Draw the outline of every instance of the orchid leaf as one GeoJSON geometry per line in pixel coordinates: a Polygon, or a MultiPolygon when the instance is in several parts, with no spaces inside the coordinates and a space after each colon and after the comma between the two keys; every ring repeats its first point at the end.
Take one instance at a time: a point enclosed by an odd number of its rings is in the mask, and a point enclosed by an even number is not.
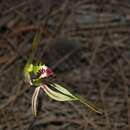
{"type": "Polygon", "coordinates": [[[72,97],[68,95],[64,95],[63,93],[57,92],[51,89],[46,85],[44,85],[43,88],[46,94],[51,98],[58,101],[68,101],[77,100],[77,98],[72,97]]]}
{"type": "Polygon", "coordinates": [[[32,112],[35,117],[37,114],[37,101],[39,92],[41,87],[40,86],[36,88],[33,94],[32,99],[32,112]]]}

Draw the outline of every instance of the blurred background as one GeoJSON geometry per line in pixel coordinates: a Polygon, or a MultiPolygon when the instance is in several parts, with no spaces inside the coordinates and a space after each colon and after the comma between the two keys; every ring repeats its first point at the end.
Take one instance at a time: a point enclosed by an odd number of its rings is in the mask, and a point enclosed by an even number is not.
{"type": "Polygon", "coordinates": [[[0,3],[0,130],[126,130],[130,129],[130,47],[130,0],[12,0],[1,0],[0,3]],[[71,103],[67,102],[57,102],[47,97],[45,94],[41,96],[41,104],[37,118],[33,117],[31,109],[31,100],[34,89],[25,84],[23,78],[23,68],[31,51],[31,44],[34,36],[39,30],[42,32],[42,36],[40,40],[39,45],[35,53],[34,60],[35,63],[41,61],[53,69],[57,77],[52,80],[65,86],[68,90],[81,96],[93,104],[104,112],[104,115],[99,115],[80,104],[76,102],[71,103]]]}

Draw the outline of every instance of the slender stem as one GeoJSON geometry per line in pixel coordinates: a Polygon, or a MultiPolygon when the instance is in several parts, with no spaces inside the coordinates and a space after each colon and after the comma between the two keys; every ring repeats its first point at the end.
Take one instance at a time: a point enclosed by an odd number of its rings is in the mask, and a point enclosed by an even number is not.
{"type": "Polygon", "coordinates": [[[32,46],[32,50],[28,60],[27,63],[27,64],[31,64],[34,56],[34,54],[38,46],[39,41],[41,36],[41,32],[37,32],[33,40],[32,46]]]}

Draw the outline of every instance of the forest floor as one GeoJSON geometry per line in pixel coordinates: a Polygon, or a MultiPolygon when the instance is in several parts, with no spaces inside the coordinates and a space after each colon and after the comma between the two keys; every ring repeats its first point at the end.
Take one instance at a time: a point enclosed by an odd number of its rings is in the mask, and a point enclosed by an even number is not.
{"type": "Polygon", "coordinates": [[[130,47],[130,2],[127,0],[105,0],[101,2],[100,0],[36,0],[25,0],[27,1],[19,0],[4,0],[0,2],[0,130],[79,130],[126,130],[130,129],[130,47]],[[64,86],[72,92],[77,94],[83,97],[90,102],[103,111],[104,115],[99,115],[88,109],[82,105],[76,102],[57,102],[52,100],[45,95],[42,96],[42,103],[37,118],[33,117],[31,109],[31,100],[34,89],[25,84],[23,78],[23,68],[31,51],[31,44],[35,33],[40,30],[43,33],[42,37],[34,57],[34,62],[40,61],[53,68],[54,71],[57,77],[54,81],[64,85],[64,86]]]}

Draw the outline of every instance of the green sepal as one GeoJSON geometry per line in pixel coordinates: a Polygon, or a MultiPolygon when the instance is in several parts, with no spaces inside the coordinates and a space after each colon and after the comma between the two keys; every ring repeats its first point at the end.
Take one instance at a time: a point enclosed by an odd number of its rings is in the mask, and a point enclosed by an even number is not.
{"type": "Polygon", "coordinates": [[[38,100],[37,102],[39,93],[40,90],[40,87],[37,87],[34,92],[32,98],[32,112],[35,117],[37,114],[37,104],[38,100]]]}
{"type": "Polygon", "coordinates": [[[43,65],[41,64],[35,64],[37,65],[33,65],[32,73],[33,72],[35,74],[37,74],[39,70],[40,70],[43,65]]]}
{"type": "Polygon", "coordinates": [[[34,78],[32,82],[34,86],[38,86],[41,85],[42,81],[42,78],[36,78],[35,80],[34,78]]]}
{"type": "Polygon", "coordinates": [[[68,101],[77,100],[77,99],[68,95],[66,95],[60,92],[55,91],[51,89],[46,85],[44,85],[44,88],[43,88],[46,94],[51,98],[57,101],[68,101]]]}
{"type": "Polygon", "coordinates": [[[67,89],[60,85],[55,83],[54,83],[50,84],[50,85],[57,90],[65,95],[69,96],[77,100],[78,98],[68,91],[67,89]]]}
{"type": "Polygon", "coordinates": [[[33,64],[26,64],[24,68],[24,73],[29,73],[33,71],[33,64]]]}

